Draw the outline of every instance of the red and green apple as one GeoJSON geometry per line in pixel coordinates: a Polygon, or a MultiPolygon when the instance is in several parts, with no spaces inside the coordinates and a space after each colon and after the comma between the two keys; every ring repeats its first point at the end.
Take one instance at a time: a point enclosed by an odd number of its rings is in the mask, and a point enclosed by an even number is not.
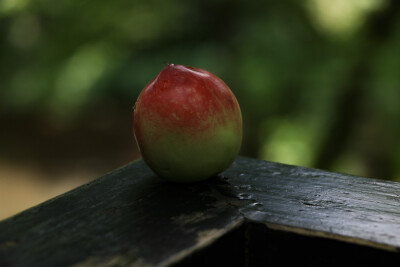
{"type": "Polygon", "coordinates": [[[170,181],[179,182],[194,182],[209,178],[221,172],[231,165],[239,151],[242,139],[242,118],[239,105],[234,95],[227,85],[220,78],[205,70],[181,65],[167,64],[155,78],[147,84],[140,94],[135,104],[133,112],[133,122],[134,134],[140,151],[144,160],[153,171],[160,176],[170,181]]]}

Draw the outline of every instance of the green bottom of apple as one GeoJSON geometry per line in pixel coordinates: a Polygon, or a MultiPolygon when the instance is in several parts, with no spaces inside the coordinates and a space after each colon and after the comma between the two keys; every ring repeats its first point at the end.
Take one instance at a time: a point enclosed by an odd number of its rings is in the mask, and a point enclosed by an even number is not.
{"type": "Polygon", "coordinates": [[[193,136],[187,136],[176,133],[165,134],[156,141],[148,144],[144,142],[142,150],[143,158],[153,171],[162,177],[170,181],[176,182],[187,183],[204,180],[217,174],[228,168],[235,158],[240,148],[241,140],[241,136],[237,134],[237,127],[233,125],[224,125],[210,134],[193,136]]]}

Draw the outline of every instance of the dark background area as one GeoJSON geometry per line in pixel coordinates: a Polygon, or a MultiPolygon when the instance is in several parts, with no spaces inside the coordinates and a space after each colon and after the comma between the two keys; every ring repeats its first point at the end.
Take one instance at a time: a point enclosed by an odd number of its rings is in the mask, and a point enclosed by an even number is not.
{"type": "Polygon", "coordinates": [[[213,1],[151,0],[117,1],[95,0],[74,1],[68,0],[2,0],[0,4],[0,219],[97,177],[139,157],[132,131],[132,107],[140,91],[168,62],[198,67],[214,73],[226,82],[239,100],[244,120],[244,139],[240,154],[244,156],[365,176],[400,181],[400,104],[400,15],[400,2],[380,0],[236,1],[219,0],[213,1]]]}

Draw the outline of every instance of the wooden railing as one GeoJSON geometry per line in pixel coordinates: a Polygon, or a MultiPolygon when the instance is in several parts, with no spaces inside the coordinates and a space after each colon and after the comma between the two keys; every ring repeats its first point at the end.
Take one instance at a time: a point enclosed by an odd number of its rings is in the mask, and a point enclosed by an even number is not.
{"type": "Polygon", "coordinates": [[[285,266],[290,263],[317,266],[348,264],[371,266],[399,265],[400,261],[400,183],[378,180],[239,157],[228,170],[209,180],[193,184],[176,184],[167,182],[159,178],[140,160],[127,165],[78,188],[25,211],[0,223],[0,266],[258,266],[285,266]]]}

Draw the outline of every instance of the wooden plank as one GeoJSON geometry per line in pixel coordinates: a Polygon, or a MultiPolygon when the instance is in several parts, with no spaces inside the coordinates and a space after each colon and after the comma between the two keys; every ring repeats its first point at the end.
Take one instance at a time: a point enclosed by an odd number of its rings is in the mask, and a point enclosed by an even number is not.
{"type": "Polygon", "coordinates": [[[165,265],[177,261],[193,250],[205,246],[239,224],[243,220],[235,209],[214,197],[212,183],[201,183],[187,186],[168,183],[156,177],[141,160],[110,173],[90,183],[26,211],[0,223],[0,266],[68,266],[72,264],[79,266],[91,266],[100,263],[108,263],[122,266],[127,264],[148,265],[160,264],[165,265]]]}
{"type": "Polygon", "coordinates": [[[224,193],[251,201],[252,203],[244,206],[239,209],[246,219],[266,224],[270,228],[296,232],[302,234],[332,238],[349,242],[372,246],[393,251],[399,251],[400,245],[400,183],[366,178],[314,169],[305,168],[248,159],[242,159],[235,162],[235,166],[225,172],[229,185],[224,193]]]}
{"type": "MultiPolygon", "coordinates": [[[[279,237],[298,236],[292,240],[313,243],[315,248],[326,239],[337,247],[347,244],[372,250],[386,259],[397,260],[400,246],[400,184],[396,183],[286,165],[239,157],[227,171],[208,181],[187,185],[169,183],[160,179],[140,160],[112,172],[94,181],[19,214],[0,223],[0,266],[99,266],[154,265],[165,266],[188,263],[209,263],[210,255],[214,255],[213,262],[218,262],[218,254],[222,262],[248,265],[256,259],[265,259],[257,244],[263,247],[285,248],[279,237]]],[[[303,251],[308,248],[299,247],[296,251],[303,251]]]]}

